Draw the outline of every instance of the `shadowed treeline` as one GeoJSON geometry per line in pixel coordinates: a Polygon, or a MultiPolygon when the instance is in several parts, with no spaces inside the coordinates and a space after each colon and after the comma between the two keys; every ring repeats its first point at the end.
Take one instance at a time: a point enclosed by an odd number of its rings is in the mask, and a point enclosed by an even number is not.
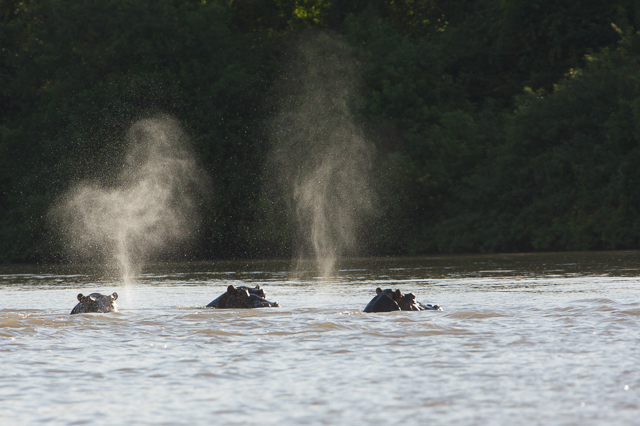
{"type": "Polygon", "coordinates": [[[301,248],[296,224],[317,216],[340,235],[341,225],[299,189],[318,183],[303,177],[318,164],[340,165],[337,158],[327,162],[298,153],[299,172],[283,150],[310,129],[307,124],[335,119],[336,127],[325,126],[310,149],[319,156],[345,157],[366,165],[367,176],[350,175],[352,169],[336,166],[353,186],[331,202],[363,222],[339,249],[341,254],[418,254],[425,253],[640,248],[640,6],[633,0],[594,1],[299,0],[188,1],[184,0],[113,0],[1,1],[0,6],[0,262],[63,261],[65,240],[51,229],[48,212],[59,198],[83,182],[102,182],[104,192],[120,177],[128,148],[126,133],[134,123],[163,114],[175,118],[191,142],[196,167],[204,170],[212,187],[198,201],[198,240],[180,248],[180,258],[288,257],[301,248]],[[301,63],[304,43],[324,38],[330,41],[309,64],[301,63]],[[333,72],[349,73],[348,81],[311,82],[307,76],[331,76],[333,72]],[[325,96],[315,89],[349,89],[325,96]],[[288,182],[274,191],[273,179],[288,182]],[[284,166],[274,170],[274,154],[284,166]],[[315,111],[315,120],[303,115],[305,111],[315,111]],[[294,74],[296,69],[313,70],[307,74],[294,74]],[[340,138],[358,143],[344,146],[340,138]]]}

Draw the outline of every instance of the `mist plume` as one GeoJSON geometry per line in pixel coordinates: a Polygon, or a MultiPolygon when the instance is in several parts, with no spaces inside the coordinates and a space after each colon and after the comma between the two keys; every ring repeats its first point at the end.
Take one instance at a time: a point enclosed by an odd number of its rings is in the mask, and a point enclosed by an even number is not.
{"type": "Polygon", "coordinates": [[[118,268],[126,282],[136,275],[145,259],[157,254],[169,252],[176,246],[183,243],[193,236],[198,224],[198,209],[197,198],[202,192],[206,180],[189,150],[187,138],[176,120],[164,115],[159,115],[152,118],[141,120],[132,125],[127,134],[128,149],[122,169],[110,186],[100,182],[85,181],[72,188],[52,209],[51,218],[65,240],[69,253],[84,260],[105,261],[118,268]]]}
{"type": "Polygon", "coordinates": [[[373,146],[365,140],[361,128],[355,123],[352,108],[356,98],[355,81],[357,64],[349,47],[338,39],[324,33],[311,35],[298,45],[290,71],[282,78],[280,90],[283,100],[271,129],[272,150],[269,164],[280,185],[281,191],[288,200],[297,222],[300,242],[297,248],[299,259],[311,256],[315,258],[318,271],[324,278],[335,275],[336,263],[340,256],[352,252],[357,246],[357,228],[372,209],[372,193],[369,179],[373,146]]]}

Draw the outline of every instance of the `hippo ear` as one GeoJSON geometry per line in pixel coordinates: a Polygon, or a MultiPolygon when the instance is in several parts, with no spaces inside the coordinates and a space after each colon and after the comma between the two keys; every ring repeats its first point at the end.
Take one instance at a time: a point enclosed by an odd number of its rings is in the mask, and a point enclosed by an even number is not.
{"type": "Polygon", "coordinates": [[[376,294],[377,294],[379,295],[382,291],[383,290],[379,287],[377,288],[376,289],[376,294]]]}
{"type": "Polygon", "coordinates": [[[84,297],[82,293],[79,293],[77,296],[78,301],[82,302],[84,297]]]}
{"type": "Polygon", "coordinates": [[[233,285],[229,285],[227,289],[227,292],[233,294],[231,293],[235,293],[235,289],[233,285]]]}
{"type": "Polygon", "coordinates": [[[403,295],[402,294],[400,290],[398,288],[394,293],[394,299],[397,300],[401,299],[403,295]]]}
{"type": "Polygon", "coordinates": [[[118,296],[116,292],[112,293],[111,297],[113,300],[117,300],[118,298],[118,296]]]}
{"type": "Polygon", "coordinates": [[[260,285],[258,285],[260,284],[256,285],[255,289],[258,290],[260,290],[260,285]]]}

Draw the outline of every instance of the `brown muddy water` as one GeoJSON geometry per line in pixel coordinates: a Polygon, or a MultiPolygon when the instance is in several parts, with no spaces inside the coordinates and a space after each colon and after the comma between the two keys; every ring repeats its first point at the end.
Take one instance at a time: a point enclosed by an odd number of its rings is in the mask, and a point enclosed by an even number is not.
{"type": "Polygon", "coordinates": [[[324,281],[307,274],[295,277],[288,262],[223,262],[151,265],[131,284],[104,277],[99,267],[0,267],[0,422],[4,425],[61,424],[484,424],[640,424],[640,252],[612,252],[352,260],[342,263],[338,278],[324,281]],[[403,312],[365,314],[361,311],[374,295],[376,286],[414,292],[422,303],[439,303],[445,311],[403,312]],[[232,285],[259,285],[282,307],[247,310],[215,310],[202,308],[232,285]],[[108,294],[118,291],[119,313],[69,315],[79,292],[108,294]]]}

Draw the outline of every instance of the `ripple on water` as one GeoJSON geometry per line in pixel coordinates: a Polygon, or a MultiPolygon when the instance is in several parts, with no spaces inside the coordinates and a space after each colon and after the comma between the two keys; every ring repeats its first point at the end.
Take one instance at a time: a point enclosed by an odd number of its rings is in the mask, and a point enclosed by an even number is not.
{"type": "Polygon", "coordinates": [[[448,313],[445,315],[451,318],[471,320],[476,319],[480,320],[482,319],[500,317],[505,317],[506,315],[494,312],[480,311],[471,311],[464,310],[460,311],[448,313]]]}
{"type": "Polygon", "coordinates": [[[452,260],[446,270],[404,260],[380,269],[344,268],[346,276],[325,284],[317,280],[289,282],[285,271],[225,274],[215,270],[163,271],[147,274],[141,283],[125,289],[118,283],[79,273],[68,279],[63,274],[24,276],[2,280],[0,296],[9,309],[0,309],[0,349],[3,365],[0,375],[0,417],[16,424],[52,423],[208,423],[213,419],[220,424],[420,424],[426,419],[455,424],[633,424],[640,414],[638,392],[640,385],[638,338],[640,312],[635,279],[616,279],[610,274],[587,274],[574,270],[579,262],[563,260],[572,270],[566,275],[561,266],[546,267],[553,278],[527,269],[518,277],[522,256],[509,265],[502,257],[468,272],[452,260]],[[219,295],[228,278],[248,286],[268,280],[268,299],[279,301],[284,307],[246,311],[205,309],[201,306],[219,295]],[[359,310],[371,299],[372,287],[397,287],[443,305],[445,312],[402,312],[366,315],[359,310]],[[118,313],[69,315],[79,289],[115,288],[120,296],[118,313]]]}

